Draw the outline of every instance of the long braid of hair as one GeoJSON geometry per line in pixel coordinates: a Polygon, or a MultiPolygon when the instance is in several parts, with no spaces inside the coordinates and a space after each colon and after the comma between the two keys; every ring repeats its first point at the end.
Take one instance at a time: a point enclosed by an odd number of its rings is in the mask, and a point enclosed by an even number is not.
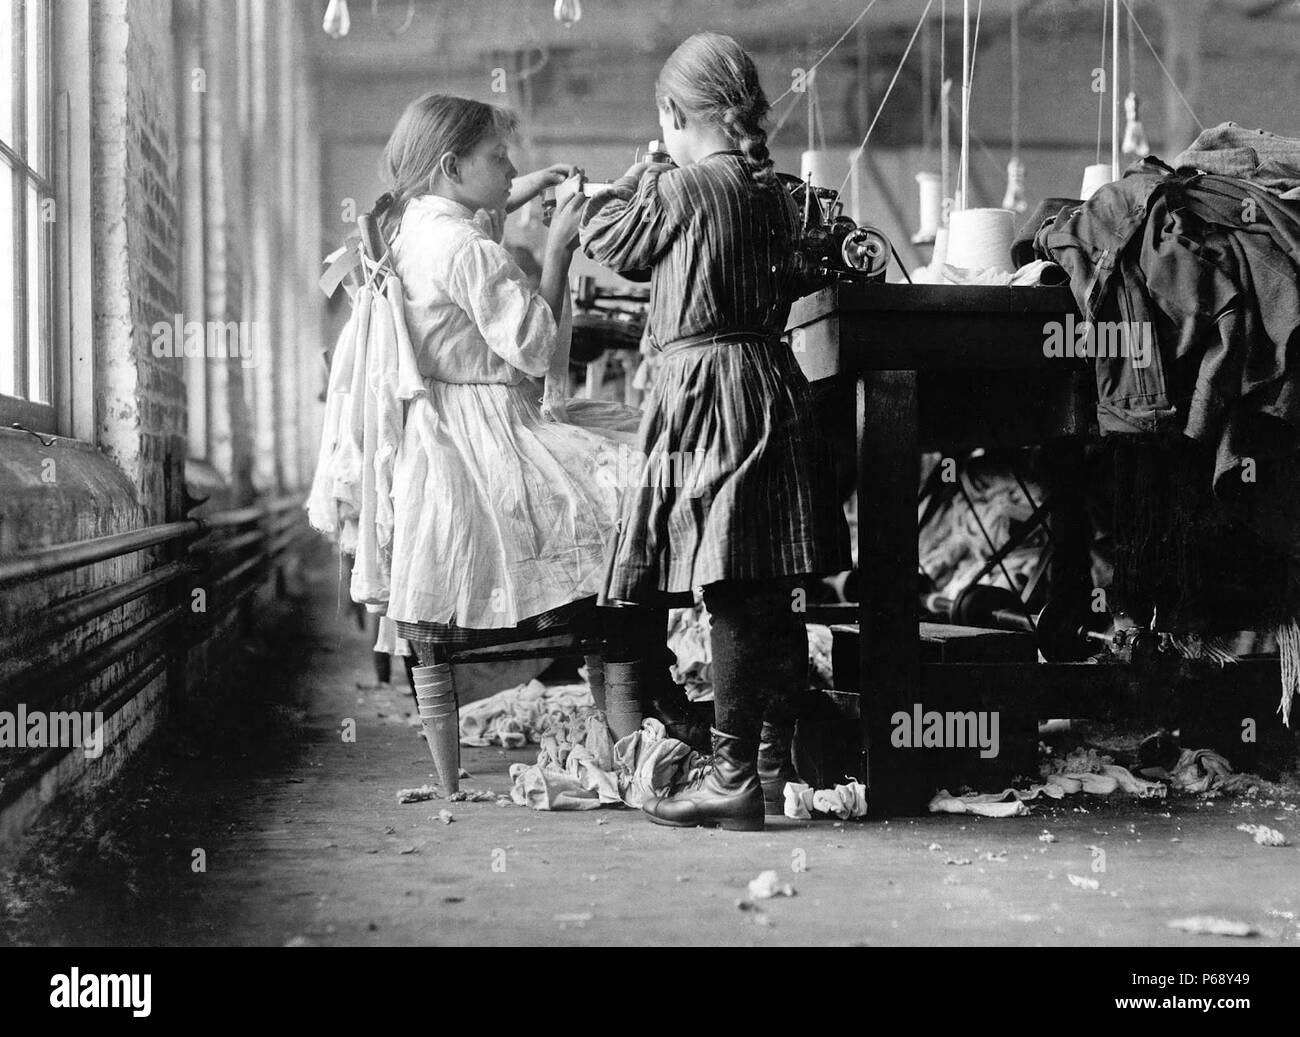
{"type": "Polygon", "coordinates": [[[690,37],[678,47],[663,66],[656,84],[656,94],[661,105],[671,101],[692,117],[721,126],[729,138],[742,152],[755,180],[766,185],[776,184],[777,180],[763,124],[770,108],[752,58],[734,38],[706,31],[690,37]]]}
{"type": "Polygon", "coordinates": [[[767,134],[752,111],[748,112],[738,106],[727,109],[723,116],[723,126],[740,148],[755,180],[769,186],[777,182],[774,162],[767,146],[767,134]]]}

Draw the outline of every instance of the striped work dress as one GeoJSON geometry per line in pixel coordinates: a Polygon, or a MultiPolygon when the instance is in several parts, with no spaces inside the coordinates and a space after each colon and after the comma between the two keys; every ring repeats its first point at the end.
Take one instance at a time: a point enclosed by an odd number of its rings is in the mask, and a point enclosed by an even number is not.
{"type": "Polygon", "coordinates": [[[628,468],[607,592],[610,599],[638,602],[731,580],[769,580],[840,571],[850,566],[846,523],[834,490],[827,447],[813,419],[810,387],[782,338],[792,301],[788,267],[797,228],[797,210],[784,187],[758,184],[742,154],[726,150],[683,168],[653,166],[637,179],[617,181],[614,195],[585,214],[580,241],[587,256],[616,271],[635,277],[650,272],[651,290],[648,332],[652,347],[663,351],[639,432],[639,469],[628,468]]]}

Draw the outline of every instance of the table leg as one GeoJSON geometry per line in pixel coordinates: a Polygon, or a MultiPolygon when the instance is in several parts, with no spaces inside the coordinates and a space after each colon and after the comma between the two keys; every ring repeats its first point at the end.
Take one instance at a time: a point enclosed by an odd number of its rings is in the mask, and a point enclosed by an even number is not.
{"type": "Polygon", "coordinates": [[[910,711],[921,700],[918,621],[918,541],[916,503],[919,473],[917,374],[913,371],[864,372],[859,380],[857,406],[858,452],[858,534],[860,585],[861,710],[865,777],[872,814],[919,813],[931,793],[919,761],[924,750],[892,746],[890,717],[898,710],[910,711]]]}

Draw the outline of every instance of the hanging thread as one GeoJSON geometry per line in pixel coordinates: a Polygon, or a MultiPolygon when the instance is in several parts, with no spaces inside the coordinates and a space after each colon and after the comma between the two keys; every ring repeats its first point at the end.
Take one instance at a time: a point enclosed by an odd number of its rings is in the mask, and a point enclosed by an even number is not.
{"type": "Polygon", "coordinates": [[[866,145],[889,99],[929,12],[935,0],[927,0],[926,6],[914,30],[902,57],[894,73],[878,107],[858,148],[851,154],[850,169],[840,186],[838,193],[842,196],[853,176],[854,168],[859,157],[864,153],[866,145]]]}
{"type": "Polygon", "coordinates": [[[1137,29],[1168,82],[1175,92],[1181,102],[1196,123],[1199,130],[1203,131],[1205,127],[1183,94],[1174,78],[1167,68],[1142,27],[1133,10],[1129,0],[1123,0],[1124,5],[1133,24],[1137,29]]]}

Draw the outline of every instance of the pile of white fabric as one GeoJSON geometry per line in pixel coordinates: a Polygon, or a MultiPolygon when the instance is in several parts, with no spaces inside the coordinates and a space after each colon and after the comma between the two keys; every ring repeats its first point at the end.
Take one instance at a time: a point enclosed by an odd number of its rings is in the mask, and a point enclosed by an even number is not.
{"type": "Polygon", "coordinates": [[[1025,789],[1006,789],[998,793],[955,796],[946,789],[940,790],[928,805],[931,813],[957,813],[993,817],[1025,816],[1031,813],[1026,803],[1042,796],[1057,800],[1080,792],[1096,795],[1107,796],[1119,792],[1139,798],[1164,798],[1167,793],[1166,785],[1138,777],[1125,768],[1114,764],[1111,757],[1100,754],[1097,750],[1079,748],[1062,758],[1053,758],[1042,765],[1040,772],[1044,780],[1025,789]]]}
{"type": "Polygon", "coordinates": [[[659,720],[646,719],[640,730],[614,743],[600,711],[588,708],[574,717],[557,720],[544,735],[543,748],[535,765],[515,764],[509,769],[513,784],[511,796],[516,804],[538,810],[588,810],[611,806],[628,806],[638,810],[647,798],[665,793],[690,777],[692,770],[705,764],[705,758],[682,742],[667,736],[659,720]]]}
{"type": "Polygon", "coordinates": [[[522,748],[530,743],[542,745],[542,734],[548,727],[553,729],[559,718],[578,714],[583,708],[592,709],[594,704],[590,689],[584,684],[547,687],[536,679],[466,706],[460,710],[460,741],[463,746],[480,747],[498,745],[508,749],[522,748]]]}
{"type": "Polygon", "coordinates": [[[997,793],[955,796],[946,789],[940,790],[929,804],[930,812],[962,813],[990,817],[1024,816],[1030,813],[1026,803],[1042,795],[1056,800],[1078,793],[1107,796],[1118,792],[1140,798],[1166,798],[1169,789],[1201,795],[1247,791],[1252,786],[1268,785],[1255,775],[1234,773],[1230,761],[1212,750],[1183,750],[1172,768],[1143,768],[1137,776],[1094,748],[1080,747],[1063,757],[1050,758],[1039,768],[1044,781],[1024,789],[1007,789],[997,793]]]}

